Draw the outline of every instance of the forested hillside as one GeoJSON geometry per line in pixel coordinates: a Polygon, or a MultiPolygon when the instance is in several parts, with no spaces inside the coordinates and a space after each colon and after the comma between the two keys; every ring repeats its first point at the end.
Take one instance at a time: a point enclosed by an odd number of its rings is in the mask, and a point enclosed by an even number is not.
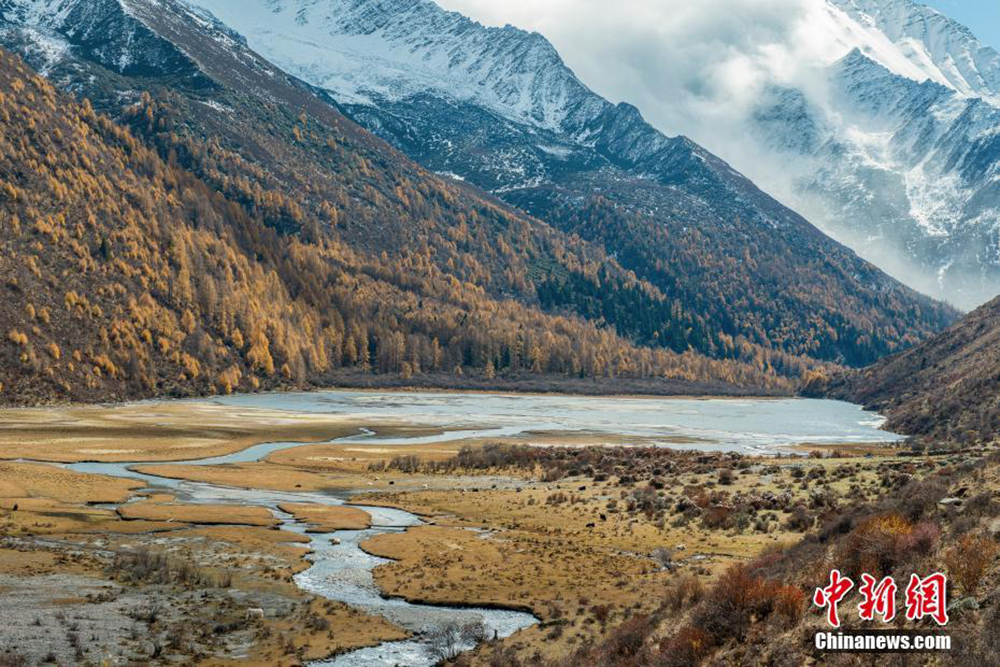
{"type": "MultiPolygon", "coordinates": [[[[668,326],[657,329],[639,321],[628,332],[644,343],[664,343],[673,350],[695,349],[715,358],[753,360],[758,350],[779,350],[790,356],[806,356],[858,368],[913,345],[951,323],[957,312],[902,286],[790,213],[770,231],[752,230],[736,204],[727,217],[716,210],[703,208],[681,193],[652,182],[618,183],[611,179],[596,181],[578,189],[534,188],[507,197],[560,228],[604,248],[624,266],[665,294],[664,313],[643,313],[648,322],[668,322],[668,326]]],[[[555,279],[548,293],[554,303],[573,303],[581,289],[568,277],[555,279]]]]}
{"type": "Polygon", "coordinates": [[[902,433],[932,437],[964,445],[993,441],[1000,430],[1000,298],[975,311],[950,329],[913,349],[886,359],[872,367],[844,375],[835,380],[829,394],[866,405],[885,414],[889,419],[888,427],[902,433]]]}
{"type": "MultiPolygon", "coordinates": [[[[588,213],[563,206],[524,206],[548,216],[541,221],[473,187],[429,173],[343,116],[326,92],[310,87],[266,62],[226,26],[173,0],[72,0],[62,12],[37,12],[21,1],[0,5],[0,42],[19,52],[56,87],[91,101],[96,111],[125,126],[170,168],[185,173],[253,223],[231,225],[226,214],[195,216],[214,220],[216,234],[236,233],[243,253],[277,272],[291,299],[325,314],[344,267],[362,265],[365,277],[415,296],[414,307],[396,311],[381,303],[370,316],[406,337],[406,353],[382,355],[377,349],[388,337],[365,332],[374,369],[390,373],[464,369],[486,375],[546,371],[576,375],[656,375],[673,353],[685,355],[685,376],[703,379],[730,377],[767,385],[798,378],[826,362],[861,363],[910,344],[949,321],[951,310],[911,294],[861,262],[845,268],[836,257],[815,256],[814,265],[787,272],[772,249],[774,227],[722,226],[720,232],[682,238],[674,228],[693,229],[690,210],[666,233],[657,232],[659,224],[618,224],[615,212],[596,234],[577,220],[588,213]],[[574,345],[525,339],[518,330],[488,331],[472,318],[480,301],[567,323],[587,320],[599,335],[647,348],[647,358],[624,359],[612,348],[562,359],[574,345]],[[417,319],[426,344],[455,350],[442,364],[414,363],[409,334],[417,319]],[[433,300],[449,306],[461,323],[443,333],[431,309],[433,300]],[[462,337],[480,341],[459,352],[457,342],[449,348],[458,328],[462,337]],[[737,364],[706,364],[704,356],[737,364]],[[741,246],[750,244],[751,265],[741,246]],[[769,251],[755,256],[751,244],[769,251]]],[[[784,254],[814,256],[808,246],[784,254]]],[[[719,224],[710,209],[697,219],[719,224]]],[[[586,204],[586,199],[569,192],[566,198],[586,204]]],[[[374,326],[367,313],[357,325],[374,326]]],[[[503,309],[490,304],[492,318],[503,309]]]]}
{"type": "MultiPolygon", "coordinates": [[[[544,308],[565,309],[602,319],[639,343],[780,368],[800,356],[859,367],[906,348],[956,321],[958,311],[913,291],[824,234],[803,217],[781,204],[721,159],[683,136],[668,137],[647,122],[638,109],[626,103],[613,104],[587,88],[543,36],[511,27],[491,28],[430,2],[358,2],[347,0],[193,0],[192,4],[212,13],[273,64],[330,94],[351,117],[433,171],[457,175],[569,235],[577,234],[665,296],[664,302],[635,301],[641,293],[607,293],[605,282],[583,281],[578,273],[546,275],[538,285],[544,308]]],[[[145,0],[121,0],[140,8],[145,0]]]]}
{"type": "MultiPolygon", "coordinates": [[[[286,206],[290,222],[296,217],[292,201],[266,191],[257,192],[258,202],[239,200],[237,178],[227,196],[180,166],[182,151],[238,161],[215,145],[179,141],[166,161],[129,131],[94,111],[88,101],[74,102],[29,70],[17,56],[1,52],[0,63],[0,272],[2,279],[0,365],[3,403],[24,403],[55,399],[103,400],[166,394],[184,395],[323,383],[339,368],[406,375],[432,370],[489,374],[519,370],[593,376],[657,376],[728,381],[746,385],[773,386],[781,382],[748,366],[636,347],[613,333],[577,318],[547,315],[521,301],[492,296],[476,279],[476,266],[462,248],[493,246],[499,258],[522,239],[521,248],[546,241],[525,221],[432,179],[399,188],[410,207],[383,211],[364,218],[352,224],[412,224],[413,250],[365,255],[323,232],[282,233],[273,212],[286,206]],[[420,222],[425,216],[456,220],[451,237],[435,236],[420,222]],[[449,251],[456,272],[447,274],[429,256],[449,251]]],[[[560,248],[554,235],[548,257],[555,270],[592,270],[571,248],[560,248]]],[[[389,166],[363,164],[332,137],[315,140],[378,179],[390,178],[389,166]]],[[[147,99],[134,112],[135,123],[161,124],[147,99]]],[[[304,117],[290,131],[313,133],[304,117]]],[[[497,278],[517,283],[517,273],[497,278]]]]}

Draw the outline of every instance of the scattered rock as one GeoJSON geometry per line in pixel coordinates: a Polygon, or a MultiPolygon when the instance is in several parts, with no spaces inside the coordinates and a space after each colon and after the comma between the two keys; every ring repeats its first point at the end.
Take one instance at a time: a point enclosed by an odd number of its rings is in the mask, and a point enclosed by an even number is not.
{"type": "Polygon", "coordinates": [[[972,597],[957,600],[951,603],[948,607],[949,614],[954,613],[959,613],[967,611],[974,611],[980,608],[978,601],[972,597]]]}

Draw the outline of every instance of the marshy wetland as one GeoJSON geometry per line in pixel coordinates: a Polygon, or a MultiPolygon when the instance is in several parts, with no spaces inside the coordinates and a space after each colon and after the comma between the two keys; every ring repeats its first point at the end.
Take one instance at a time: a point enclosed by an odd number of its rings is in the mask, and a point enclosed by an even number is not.
{"type": "Polygon", "coordinates": [[[695,587],[708,586],[724,568],[796,539],[815,522],[816,496],[877,495],[881,466],[901,465],[898,436],[878,430],[879,419],[846,403],[788,399],[675,399],[339,391],[304,394],[253,395],[202,401],[147,402],[115,407],[74,407],[6,411],[0,419],[0,593],[19,609],[0,632],[5,654],[34,663],[51,657],[62,664],[115,661],[355,665],[434,664],[443,659],[482,664],[553,659],[604,639],[630,616],[653,613],[681,576],[695,587]]]}

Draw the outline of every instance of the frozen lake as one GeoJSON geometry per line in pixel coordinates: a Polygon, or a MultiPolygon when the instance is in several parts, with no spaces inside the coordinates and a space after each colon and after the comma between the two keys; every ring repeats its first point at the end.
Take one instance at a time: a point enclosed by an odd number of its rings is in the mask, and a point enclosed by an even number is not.
{"type": "Polygon", "coordinates": [[[215,399],[218,404],[351,416],[361,423],[397,420],[402,424],[437,427],[447,431],[444,435],[418,438],[378,438],[365,435],[340,441],[361,444],[415,444],[480,437],[522,436],[530,440],[531,434],[554,433],[622,436],[635,438],[648,444],[710,450],[728,450],[758,453],[771,451],[776,447],[800,444],[894,443],[904,438],[878,429],[884,420],[853,405],[837,401],[802,399],[698,399],[676,398],[588,397],[556,395],[511,395],[487,394],[326,391],[313,393],[245,395],[215,399]]]}

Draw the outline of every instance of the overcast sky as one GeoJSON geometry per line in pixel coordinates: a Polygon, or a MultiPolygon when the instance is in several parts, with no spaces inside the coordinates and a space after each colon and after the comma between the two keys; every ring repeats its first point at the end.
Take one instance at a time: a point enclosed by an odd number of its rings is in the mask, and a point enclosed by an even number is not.
{"type": "MultiPolygon", "coordinates": [[[[668,134],[686,134],[716,153],[740,162],[739,155],[730,155],[732,132],[742,131],[740,122],[764,80],[783,80],[806,87],[813,77],[808,69],[825,47],[822,35],[810,34],[808,14],[819,9],[817,0],[579,0],[436,0],[441,6],[461,12],[491,26],[510,24],[540,33],[549,38],[585,84],[614,102],[626,101],[635,104],[652,123],[668,134]]],[[[929,4],[966,23],[985,40],[1000,29],[1000,0],[930,0],[929,4]]]]}

